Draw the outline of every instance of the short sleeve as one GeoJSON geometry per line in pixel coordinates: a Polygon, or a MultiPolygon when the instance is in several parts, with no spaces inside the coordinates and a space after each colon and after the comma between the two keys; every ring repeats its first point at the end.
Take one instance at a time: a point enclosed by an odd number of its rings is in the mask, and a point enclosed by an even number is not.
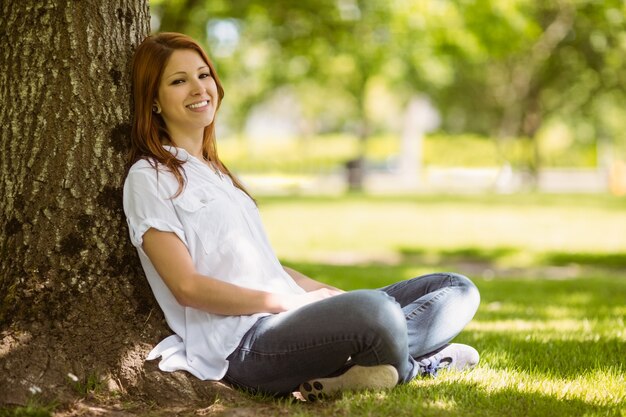
{"type": "Polygon", "coordinates": [[[151,228],[166,232],[173,232],[188,246],[183,227],[175,211],[171,198],[176,192],[178,183],[169,173],[162,171],[157,172],[155,168],[149,166],[138,169],[134,166],[130,171],[124,183],[123,200],[123,205],[129,229],[130,238],[133,245],[140,248],[143,242],[143,235],[151,228]]]}

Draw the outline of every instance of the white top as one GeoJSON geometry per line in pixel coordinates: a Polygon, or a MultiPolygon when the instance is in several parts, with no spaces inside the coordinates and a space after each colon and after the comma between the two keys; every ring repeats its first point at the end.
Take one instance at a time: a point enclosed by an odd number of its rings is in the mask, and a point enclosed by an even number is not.
{"type": "Polygon", "coordinates": [[[228,176],[217,174],[205,164],[182,149],[167,146],[163,147],[185,162],[184,169],[186,181],[184,191],[172,200],[179,186],[173,174],[162,167],[157,172],[146,159],[138,161],[131,168],[124,184],[124,207],[132,243],[137,249],[146,276],[168,324],[175,334],[165,339],[150,352],[147,359],[162,358],[159,364],[160,369],[165,371],[186,370],[201,379],[221,380],[228,369],[227,356],[238,346],[243,336],[264,313],[247,316],[223,316],[180,305],[157,272],[142,248],[143,235],[150,228],[175,233],[188,249],[198,273],[248,288],[284,294],[297,294],[305,292],[284,270],[273,251],[265,234],[256,205],[245,193],[235,187],[228,176]]]}

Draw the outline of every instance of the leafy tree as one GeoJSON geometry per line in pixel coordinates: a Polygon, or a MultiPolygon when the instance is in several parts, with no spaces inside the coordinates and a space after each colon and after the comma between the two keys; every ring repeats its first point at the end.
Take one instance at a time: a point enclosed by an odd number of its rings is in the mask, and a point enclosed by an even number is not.
{"type": "Polygon", "coordinates": [[[608,2],[556,0],[545,2],[480,0],[473,2],[447,2],[456,5],[456,16],[463,16],[454,26],[462,30],[443,30],[446,35],[436,55],[448,56],[454,72],[453,80],[433,94],[446,111],[446,127],[459,130],[480,132],[498,138],[503,146],[512,139],[522,138],[528,141],[532,150],[528,160],[528,167],[533,175],[537,175],[541,166],[542,155],[537,133],[549,122],[556,120],[569,125],[578,142],[593,142],[604,132],[611,131],[617,135],[616,117],[607,117],[606,107],[617,108],[624,100],[623,38],[624,34],[623,4],[614,0],[608,2]],[[462,36],[451,36],[458,31],[462,36]]]}
{"type": "MultiPolygon", "coordinates": [[[[334,125],[335,129],[352,129],[364,143],[371,130],[369,126],[366,101],[368,85],[372,78],[378,74],[386,56],[391,33],[387,23],[390,19],[391,9],[388,1],[325,0],[256,2],[239,0],[215,6],[205,2],[212,16],[207,24],[218,24],[226,19],[234,20],[240,35],[240,47],[235,49],[221,61],[235,100],[240,126],[252,106],[271,95],[278,86],[288,84],[304,101],[322,111],[326,106],[326,115],[315,115],[322,119],[331,120],[336,116],[337,108],[328,109],[328,102],[339,101],[341,106],[348,109],[338,111],[353,120],[349,126],[334,125]],[[319,95],[319,100],[312,99],[310,95],[319,95]]],[[[162,2],[163,14],[180,12],[162,2]]],[[[162,26],[163,30],[188,30],[183,26],[162,26]]],[[[184,20],[177,18],[171,18],[162,22],[184,20]]],[[[363,144],[359,157],[363,157],[364,149],[363,144]]],[[[214,50],[218,58],[220,58],[219,50],[214,50]]],[[[219,39],[213,39],[214,43],[219,43],[219,39]]],[[[209,49],[216,48],[209,43],[209,49]]],[[[342,123],[336,119],[333,123],[342,123]]]]}
{"type": "MultiPolygon", "coordinates": [[[[228,20],[236,26],[239,40],[228,56],[217,56],[233,94],[228,98],[241,126],[249,109],[270,95],[278,86],[289,84],[309,110],[309,118],[320,120],[322,128],[338,130],[350,128],[364,138],[373,129],[367,109],[368,92],[379,80],[396,94],[398,103],[405,103],[412,94],[423,93],[431,97],[443,115],[443,129],[452,132],[474,132],[494,137],[499,141],[503,163],[512,162],[510,144],[523,141],[529,151],[525,165],[535,177],[542,164],[541,132],[555,123],[566,125],[577,146],[593,143],[600,137],[623,143],[624,123],[617,111],[624,102],[624,4],[618,0],[550,0],[543,2],[524,0],[499,1],[495,0],[427,0],[416,2],[397,0],[304,0],[299,2],[234,0],[230,2],[204,2],[204,12],[195,14],[208,17],[209,25],[228,20]]],[[[209,48],[218,40],[212,37],[209,48]]]]}

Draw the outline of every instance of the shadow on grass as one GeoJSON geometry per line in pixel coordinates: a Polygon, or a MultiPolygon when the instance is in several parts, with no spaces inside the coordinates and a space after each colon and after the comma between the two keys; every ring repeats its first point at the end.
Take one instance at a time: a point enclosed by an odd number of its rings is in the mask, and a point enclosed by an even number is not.
{"type": "MultiPolygon", "coordinates": [[[[581,278],[553,280],[523,278],[515,279],[474,279],[483,296],[481,306],[470,327],[459,335],[454,341],[474,345],[482,355],[475,382],[470,374],[465,381],[449,381],[443,374],[441,379],[428,381],[418,380],[410,384],[397,387],[389,393],[361,393],[347,394],[341,399],[320,404],[275,404],[268,415],[331,416],[455,416],[517,417],[608,416],[623,417],[626,409],[622,389],[611,395],[610,391],[623,382],[623,360],[626,356],[626,342],[619,332],[623,325],[623,307],[626,303],[626,279],[594,276],[581,278]],[[496,372],[485,381],[480,381],[481,368],[496,372]],[[598,397],[599,390],[607,390],[606,400],[598,397]],[[544,387],[541,381],[550,381],[554,386],[544,387]],[[569,388],[583,385],[578,390],[569,388]]],[[[350,266],[292,262],[287,264],[313,277],[345,289],[376,288],[414,276],[415,267],[407,264],[388,265],[374,264],[350,266]]]]}
{"type": "MultiPolygon", "coordinates": [[[[397,250],[401,256],[402,263],[413,263],[429,265],[438,264],[453,264],[472,263],[482,265],[486,268],[491,267],[508,257],[521,253],[521,249],[510,247],[484,248],[478,247],[469,247],[435,251],[422,248],[402,247],[397,250]]],[[[546,252],[535,257],[537,265],[546,266],[585,266],[615,269],[626,268],[626,253],[621,252],[605,253],[573,252],[546,252]]]]}
{"type": "Polygon", "coordinates": [[[580,265],[598,266],[608,268],[626,268],[626,253],[578,253],[556,252],[544,254],[544,263],[560,266],[573,264],[580,265]]]}
{"type": "Polygon", "coordinates": [[[448,264],[463,262],[468,262],[492,264],[501,259],[518,253],[521,250],[511,247],[488,248],[470,247],[435,251],[422,248],[402,247],[397,250],[401,256],[403,263],[434,263],[432,262],[448,264]]]}
{"type": "Polygon", "coordinates": [[[280,399],[252,394],[246,397],[254,404],[246,404],[245,408],[232,409],[223,415],[260,416],[282,416],[319,417],[352,416],[356,417],[385,416],[408,416],[432,417],[436,416],[527,417],[611,416],[623,417],[624,399],[611,398],[606,401],[589,396],[586,400],[564,392],[552,394],[544,392],[540,382],[527,382],[514,386],[497,382],[492,385],[468,381],[448,380],[444,377],[433,380],[417,379],[408,384],[396,386],[392,391],[348,392],[338,398],[312,403],[298,401],[294,399],[280,399]]]}

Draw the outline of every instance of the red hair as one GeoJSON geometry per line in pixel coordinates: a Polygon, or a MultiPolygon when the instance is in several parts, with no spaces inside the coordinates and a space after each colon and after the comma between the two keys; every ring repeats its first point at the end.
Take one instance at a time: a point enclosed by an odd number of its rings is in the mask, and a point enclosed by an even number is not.
{"type": "MultiPolygon", "coordinates": [[[[174,50],[187,49],[196,51],[208,66],[211,74],[216,83],[219,98],[217,106],[218,109],[224,96],[224,91],[214,66],[209,58],[200,45],[190,37],[179,33],[165,32],[155,35],[149,36],[139,45],[134,54],[132,70],[132,93],[134,105],[134,114],[131,135],[130,166],[140,159],[147,159],[157,168],[159,164],[163,165],[174,174],[179,184],[175,197],[181,193],[185,185],[183,166],[185,162],[178,159],[171,153],[163,147],[162,141],[172,141],[162,117],[152,111],[154,102],[156,98],[163,71],[174,50]]],[[[245,193],[250,195],[240,182],[236,179],[218,157],[215,136],[215,118],[212,123],[205,127],[202,148],[203,157],[212,163],[223,173],[229,176],[235,185],[245,193]]]]}

